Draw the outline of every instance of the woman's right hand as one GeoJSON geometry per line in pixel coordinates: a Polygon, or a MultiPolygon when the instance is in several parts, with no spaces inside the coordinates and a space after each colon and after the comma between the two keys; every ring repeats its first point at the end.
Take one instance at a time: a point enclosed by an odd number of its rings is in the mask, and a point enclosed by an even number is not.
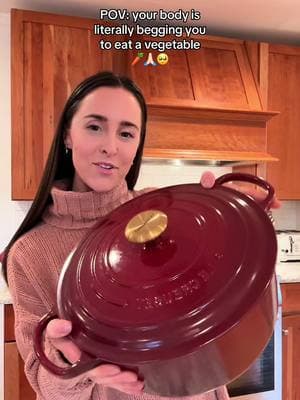
{"type": "MultiPolygon", "coordinates": [[[[139,394],[142,392],[144,385],[142,381],[138,380],[138,376],[134,372],[121,370],[118,366],[110,364],[103,364],[85,373],[84,376],[91,379],[93,381],[98,384],[107,386],[129,394],[139,394]]],[[[46,335],[56,349],[63,353],[64,356],[71,364],[79,360],[81,353],[80,349],[69,339],[65,337],[72,331],[72,325],[70,321],[59,319],[55,319],[50,321],[46,329],[46,335]]]]}

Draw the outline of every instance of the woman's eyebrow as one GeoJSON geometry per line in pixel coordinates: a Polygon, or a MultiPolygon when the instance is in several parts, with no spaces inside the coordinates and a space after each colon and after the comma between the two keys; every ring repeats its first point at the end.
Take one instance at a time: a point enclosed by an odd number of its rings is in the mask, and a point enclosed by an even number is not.
{"type": "Polygon", "coordinates": [[[137,129],[137,130],[139,129],[137,125],[129,121],[121,121],[120,124],[121,126],[128,127],[133,127],[137,129]]]}
{"type": "MultiPolygon", "coordinates": [[[[90,118],[95,119],[102,122],[107,122],[108,120],[108,118],[102,115],[98,114],[90,114],[88,115],[87,115],[83,118],[90,118]]],[[[121,126],[126,127],[132,127],[138,130],[139,130],[139,127],[135,124],[129,121],[121,121],[120,124],[121,126]]]]}
{"type": "Polygon", "coordinates": [[[87,115],[83,118],[92,118],[98,120],[102,122],[106,122],[109,120],[106,117],[98,114],[91,114],[87,115]]]}

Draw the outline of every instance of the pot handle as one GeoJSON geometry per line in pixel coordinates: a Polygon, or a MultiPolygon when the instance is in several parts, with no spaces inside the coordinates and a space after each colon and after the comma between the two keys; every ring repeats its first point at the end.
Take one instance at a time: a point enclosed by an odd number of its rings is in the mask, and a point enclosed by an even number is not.
{"type": "Polygon", "coordinates": [[[35,330],[34,335],[34,349],[37,357],[40,361],[43,366],[50,372],[63,378],[72,378],[81,374],[97,366],[103,362],[98,358],[92,358],[87,353],[81,352],[81,358],[77,362],[73,364],[68,367],[63,368],[56,365],[49,360],[44,351],[43,346],[43,334],[46,327],[50,321],[54,319],[59,318],[57,314],[52,310],[41,318],[35,330]]]}
{"type": "Polygon", "coordinates": [[[247,182],[252,183],[259,186],[267,191],[268,193],[265,199],[256,202],[266,211],[270,208],[270,205],[274,197],[274,193],[275,193],[273,186],[263,179],[251,174],[243,173],[229,173],[221,176],[215,180],[215,185],[221,185],[228,182],[237,181],[247,182]]]}

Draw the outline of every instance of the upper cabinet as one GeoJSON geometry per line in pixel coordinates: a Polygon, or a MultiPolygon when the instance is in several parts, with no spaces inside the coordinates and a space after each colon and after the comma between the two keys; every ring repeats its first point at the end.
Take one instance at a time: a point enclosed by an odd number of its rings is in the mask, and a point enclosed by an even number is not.
{"type": "Polygon", "coordinates": [[[206,39],[201,41],[202,45],[201,51],[198,52],[192,51],[188,53],[188,60],[191,74],[191,78],[194,83],[193,87],[196,101],[205,107],[227,108],[249,110],[261,110],[262,108],[259,95],[251,68],[248,60],[244,41],[229,39],[222,39],[213,38],[210,40],[206,39]]]}
{"type": "MultiPolygon", "coordinates": [[[[280,111],[277,117],[270,120],[267,126],[267,145],[266,152],[271,154],[278,159],[278,162],[262,164],[262,163],[256,165],[255,167],[247,168],[247,172],[252,172],[264,177],[275,187],[278,198],[284,200],[300,200],[300,182],[299,178],[300,172],[300,112],[300,46],[281,45],[253,42],[248,42],[246,46],[252,70],[259,89],[262,103],[264,109],[270,109],[280,111]]],[[[239,166],[238,170],[246,170],[239,166]]]]}
{"type": "MultiPolygon", "coordinates": [[[[142,89],[149,104],[165,104],[174,105],[178,104],[192,107],[215,108],[241,110],[262,110],[262,106],[254,77],[250,66],[244,41],[240,40],[205,36],[201,40],[201,50],[179,51],[172,50],[167,52],[169,61],[166,65],[145,68],[143,61],[130,68],[130,72],[132,77],[142,89]]],[[[156,62],[156,55],[160,52],[153,52],[153,58],[156,62]]],[[[131,58],[134,58],[135,52],[131,51],[131,58]]],[[[145,41],[151,39],[144,36],[145,41]]]]}
{"type": "Polygon", "coordinates": [[[12,199],[33,199],[39,183],[59,117],[66,100],[76,85],[86,77],[100,70],[112,70],[123,73],[123,62],[119,52],[99,50],[97,38],[93,33],[93,25],[95,21],[88,19],[16,10],[12,10],[12,140],[12,199]]]}
{"type": "MultiPolygon", "coordinates": [[[[166,53],[168,54],[169,62],[163,66],[158,64],[156,58],[159,53],[158,51],[152,52],[153,60],[156,64],[156,66],[149,66],[147,67],[143,64],[147,61],[149,53],[144,51],[142,60],[133,66],[129,65],[128,73],[141,89],[148,104],[173,104],[177,102],[182,104],[185,101],[189,102],[194,100],[193,86],[190,75],[187,55],[185,51],[180,51],[170,50],[166,53]]],[[[132,50],[129,53],[129,60],[133,60],[138,52],[132,50]]],[[[153,40],[155,39],[143,36],[142,40],[153,40]]]]}
{"type": "Polygon", "coordinates": [[[267,133],[267,150],[280,160],[278,163],[274,163],[267,166],[266,175],[267,179],[276,186],[277,194],[280,199],[300,199],[300,182],[299,178],[300,174],[300,47],[296,47],[283,45],[269,45],[268,73],[268,108],[280,110],[280,115],[269,123],[267,133]]]}

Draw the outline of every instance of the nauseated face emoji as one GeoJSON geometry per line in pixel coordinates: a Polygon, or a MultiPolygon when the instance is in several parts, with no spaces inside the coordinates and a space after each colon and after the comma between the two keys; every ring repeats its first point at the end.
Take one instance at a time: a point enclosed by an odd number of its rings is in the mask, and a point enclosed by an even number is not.
{"type": "Polygon", "coordinates": [[[157,62],[161,65],[166,65],[168,62],[168,55],[165,53],[160,53],[157,57],[157,62]]]}

